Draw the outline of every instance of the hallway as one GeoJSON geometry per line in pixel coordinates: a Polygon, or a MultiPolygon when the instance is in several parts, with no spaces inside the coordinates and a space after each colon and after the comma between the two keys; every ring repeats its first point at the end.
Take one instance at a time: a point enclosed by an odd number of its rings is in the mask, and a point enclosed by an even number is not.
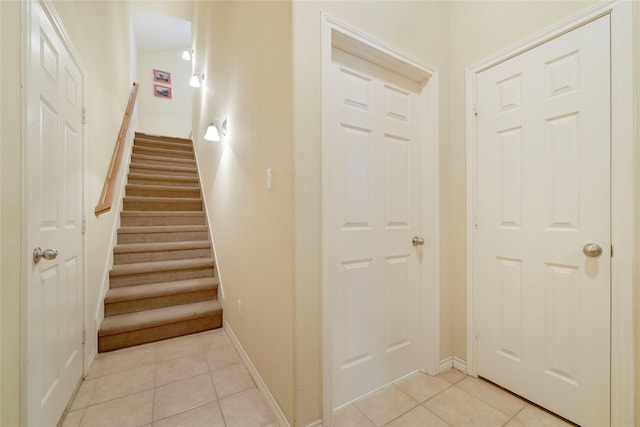
{"type": "MultiPolygon", "coordinates": [[[[225,330],[220,329],[101,354],[97,357],[86,380],[81,386],[61,427],[94,426],[147,426],[160,427],[177,426],[194,427],[201,426],[274,427],[278,425],[274,415],[252,379],[225,330]]],[[[559,427],[571,425],[485,381],[469,377],[451,368],[435,378],[418,372],[345,407],[336,413],[333,420],[336,427],[369,427],[386,425],[397,427],[431,426],[438,427],[477,425],[488,426],[528,427],[540,426],[559,427]]]]}

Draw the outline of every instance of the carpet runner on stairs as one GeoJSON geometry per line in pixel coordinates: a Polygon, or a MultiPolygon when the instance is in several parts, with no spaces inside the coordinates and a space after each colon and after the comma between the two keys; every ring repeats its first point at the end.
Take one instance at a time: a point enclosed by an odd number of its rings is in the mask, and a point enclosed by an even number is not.
{"type": "Polygon", "coordinates": [[[98,332],[98,351],[103,352],[221,327],[222,323],[222,308],[217,298],[218,282],[215,276],[215,267],[193,149],[192,140],[155,136],[136,133],[117,237],[117,244],[114,248],[114,264],[110,274],[110,288],[105,297],[105,317],[98,332]]]}

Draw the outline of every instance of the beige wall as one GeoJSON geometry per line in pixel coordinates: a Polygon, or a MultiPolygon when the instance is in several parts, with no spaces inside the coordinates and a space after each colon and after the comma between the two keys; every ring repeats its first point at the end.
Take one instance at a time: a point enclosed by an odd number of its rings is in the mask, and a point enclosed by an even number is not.
{"type": "MultiPolygon", "coordinates": [[[[88,273],[86,304],[89,352],[96,347],[95,315],[100,303],[99,290],[106,273],[105,262],[111,249],[109,245],[113,228],[114,213],[106,214],[97,219],[92,212],[99,198],[130,90],[130,41],[128,5],[123,2],[61,2],[54,4],[85,66],[87,74],[87,160],[88,178],[87,185],[88,199],[86,203],[88,229],[87,234],[87,253],[92,254],[86,261],[88,273]]],[[[21,79],[21,3],[4,1],[0,3],[1,15],[2,70],[1,91],[1,163],[3,177],[12,176],[11,183],[3,178],[0,195],[2,248],[0,301],[2,320],[1,349],[2,384],[0,390],[1,425],[18,426],[20,417],[20,365],[21,301],[20,297],[22,256],[21,237],[22,230],[21,189],[21,140],[22,136],[20,83],[21,79]]]]}
{"type": "Polygon", "coordinates": [[[193,122],[194,138],[218,262],[217,268],[224,288],[224,318],[251,359],[288,419],[293,420],[293,188],[292,94],[291,77],[291,4],[287,2],[197,2],[192,25],[195,42],[194,72],[207,74],[205,88],[194,89],[193,122]],[[207,124],[215,118],[228,120],[228,133],[222,143],[213,143],[202,139],[207,124]],[[272,168],[273,184],[271,191],[266,189],[266,168],[272,168]],[[237,301],[242,300],[242,316],[237,311],[237,301]]]}
{"type": "Polygon", "coordinates": [[[160,135],[188,138],[191,132],[192,124],[192,89],[189,85],[189,80],[192,74],[190,61],[186,61],[181,58],[182,50],[174,50],[161,52],[139,53],[137,60],[137,82],[140,83],[137,103],[138,107],[138,122],[137,131],[160,135]],[[153,82],[153,69],[166,71],[171,73],[171,85],[153,82]],[[154,83],[172,87],[172,99],[167,99],[154,96],[154,83]]]}
{"type": "Polygon", "coordinates": [[[635,292],[635,314],[636,318],[635,327],[635,412],[635,425],[640,427],[640,150],[637,145],[640,141],[640,120],[637,119],[640,112],[640,4],[636,3],[635,12],[635,79],[636,91],[635,95],[636,105],[635,111],[636,115],[636,177],[636,244],[635,248],[636,262],[636,272],[635,279],[636,283],[635,292]]]}
{"type": "Polygon", "coordinates": [[[20,414],[20,308],[22,235],[21,206],[21,161],[22,157],[21,134],[21,103],[20,92],[21,70],[20,62],[21,54],[21,46],[18,42],[21,38],[21,6],[19,2],[0,2],[0,37],[1,55],[0,70],[2,77],[0,81],[0,168],[2,179],[0,190],[0,249],[3,255],[0,259],[0,278],[1,348],[0,369],[2,373],[0,384],[0,426],[19,426],[20,414]]]}

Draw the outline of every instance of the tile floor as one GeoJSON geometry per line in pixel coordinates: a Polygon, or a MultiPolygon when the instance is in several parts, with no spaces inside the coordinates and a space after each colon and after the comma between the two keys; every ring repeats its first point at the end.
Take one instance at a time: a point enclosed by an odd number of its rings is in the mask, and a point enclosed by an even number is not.
{"type": "Polygon", "coordinates": [[[62,423],[62,427],[97,426],[143,426],[164,427],[175,426],[196,427],[200,426],[277,427],[276,418],[259,391],[225,331],[220,329],[101,354],[96,358],[86,379],[81,385],[68,413],[62,423]]]}
{"type": "Polygon", "coordinates": [[[334,427],[373,427],[378,426],[401,427],[495,426],[516,427],[560,427],[573,425],[551,414],[484,380],[469,377],[457,370],[451,369],[435,377],[420,373],[413,374],[343,408],[336,413],[333,422],[334,427]]]}
{"type": "MultiPolygon", "coordinates": [[[[91,426],[192,427],[204,426],[277,427],[276,419],[259,391],[225,331],[220,329],[102,354],[96,358],[89,374],[81,386],[61,427],[91,426]]],[[[417,373],[396,382],[337,411],[333,419],[335,427],[365,427],[378,426],[403,427],[455,426],[558,427],[570,424],[485,381],[466,376],[457,370],[451,369],[435,377],[417,373]]]]}

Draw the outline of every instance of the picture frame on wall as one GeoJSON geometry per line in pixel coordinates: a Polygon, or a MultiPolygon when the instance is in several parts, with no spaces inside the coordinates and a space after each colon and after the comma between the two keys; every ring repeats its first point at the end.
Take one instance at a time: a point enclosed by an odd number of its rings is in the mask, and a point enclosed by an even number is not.
{"type": "Polygon", "coordinates": [[[171,74],[170,72],[154,69],[153,72],[154,82],[157,82],[168,85],[171,85],[171,74]]]}
{"type": "Polygon", "coordinates": [[[154,96],[167,99],[171,99],[172,97],[172,89],[169,87],[161,85],[154,84],[154,96]]]}

